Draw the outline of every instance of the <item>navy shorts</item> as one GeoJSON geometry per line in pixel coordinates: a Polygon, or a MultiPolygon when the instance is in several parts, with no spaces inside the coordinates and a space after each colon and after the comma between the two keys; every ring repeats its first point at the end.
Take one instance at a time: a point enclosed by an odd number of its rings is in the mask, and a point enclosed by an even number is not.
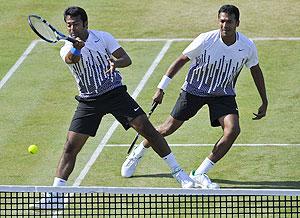
{"type": "Polygon", "coordinates": [[[176,119],[181,121],[185,121],[196,115],[196,114],[204,105],[208,105],[209,109],[210,118],[211,126],[215,127],[220,126],[218,119],[223,116],[229,114],[238,114],[238,109],[237,104],[235,100],[235,96],[224,96],[204,97],[193,95],[184,91],[182,91],[179,96],[175,105],[171,113],[171,116],[176,119]]]}
{"type": "Polygon", "coordinates": [[[79,102],[76,110],[72,119],[69,129],[71,131],[78,133],[86,134],[91,136],[95,136],[98,128],[100,124],[102,117],[107,114],[112,114],[122,125],[126,130],[130,128],[130,122],[135,118],[140,115],[145,114],[143,110],[132,97],[128,94],[126,86],[120,86],[104,94],[92,99],[87,99],[76,96],[76,100],[79,102]]]}

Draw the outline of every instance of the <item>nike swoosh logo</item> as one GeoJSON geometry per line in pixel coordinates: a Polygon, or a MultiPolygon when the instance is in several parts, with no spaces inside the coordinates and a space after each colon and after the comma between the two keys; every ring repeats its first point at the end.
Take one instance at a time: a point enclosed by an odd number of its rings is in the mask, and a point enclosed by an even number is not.
{"type": "Polygon", "coordinates": [[[96,43],[100,41],[100,39],[96,40],[94,42],[96,43]]]}
{"type": "Polygon", "coordinates": [[[134,111],[137,111],[140,107],[136,108],[135,107],[134,111]]]}
{"type": "Polygon", "coordinates": [[[245,49],[238,49],[238,51],[243,51],[245,49]]]}

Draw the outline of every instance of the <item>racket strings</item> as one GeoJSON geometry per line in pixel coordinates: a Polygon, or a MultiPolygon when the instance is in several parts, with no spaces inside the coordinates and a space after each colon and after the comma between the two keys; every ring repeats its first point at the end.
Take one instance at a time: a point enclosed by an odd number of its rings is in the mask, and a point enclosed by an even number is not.
{"type": "Polygon", "coordinates": [[[41,20],[34,17],[30,17],[32,18],[30,20],[32,25],[39,34],[46,39],[51,41],[54,42],[58,41],[56,34],[53,31],[46,23],[41,20]]]}

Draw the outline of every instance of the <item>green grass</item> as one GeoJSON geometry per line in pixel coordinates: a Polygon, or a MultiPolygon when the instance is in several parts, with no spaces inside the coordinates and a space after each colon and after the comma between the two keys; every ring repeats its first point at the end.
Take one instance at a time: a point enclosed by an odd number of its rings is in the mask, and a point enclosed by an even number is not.
{"type": "MultiPolygon", "coordinates": [[[[51,185],[66,136],[66,132],[76,104],[74,97],[78,92],[73,78],[59,56],[60,44],[54,46],[44,43],[39,43],[0,91],[0,184],[23,185],[51,185]],[[40,153],[34,155],[27,154],[27,147],[31,144],[38,144],[40,153]]],[[[193,38],[202,32],[217,28],[216,21],[217,9],[226,1],[140,1],[54,1],[48,2],[28,0],[18,1],[0,1],[1,5],[0,11],[2,18],[0,22],[1,33],[0,78],[5,75],[36,36],[30,30],[26,20],[28,14],[34,13],[42,15],[59,28],[64,30],[62,15],[64,8],[70,5],[80,5],[88,10],[90,28],[108,31],[118,38],[193,38]]],[[[237,89],[242,133],[235,143],[299,144],[298,131],[300,123],[299,109],[300,105],[299,72],[300,41],[256,41],[259,54],[260,64],[265,76],[269,100],[269,108],[267,117],[259,121],[252,121],[252,115],[260,105],[260,99],[248,69],[242,71],[238,81],[237,89]]],[[[223,187],[272,188],[300,188],[298,168],[300,164],[298,155],[300,148],[295,146],[283,147],[234,147],[219,164],[208,174],[223,187]]],[[[120,168],[126,156],[127,147],[105,147],[81,185],[117,186],[178,187],[164,163],[153,151],[148,152],[133,178],[125,179],[120,177],[120,168]]],[[[241,25],[238,30],[250,37],[300,37],[300,29],[295,25],[299,17],[300,4],[297,0],[281,1],[242,1],[229,1],[239,6],[241,13],[241,25]],[[282,16],[280,20],[276,14],[282,16]]],[[[132,66],[122,70],[122,75],[129,92],[133,91],[163,46],[165,42],[120,42],[133,60],[132,66]]],[[[210,127],[206,106],[193,118],[181,127],[179,131],[166,139],[172,144],[206,143],[213,144],[222,134],[221,129],[210,127]]],[[[149,110],[156,86],[166,69],[190,42],[174,42],[155,70],[137,99],[145,111],[149,110]]],[[[159,106],[151,118],[154,125],[159,125],[169,114],[176,100],[187,70],[187,65],[173,80],[166,92],[163,104],[159,106]]],[[[110,115],[104,118],[95,138],[90,138],[78,157],[75,169],[69,180],[69,184],[73,183],[113,122],[114,118],[110,115]]],[[[196,168],[211,150],[211,147],[174,147],[173,151],[178,161],[187,172],[196,168]]],[[[119,125],[107,143],[112,144],[129,144],[136,133],[131,129],[126,131],[119,125]]]]}

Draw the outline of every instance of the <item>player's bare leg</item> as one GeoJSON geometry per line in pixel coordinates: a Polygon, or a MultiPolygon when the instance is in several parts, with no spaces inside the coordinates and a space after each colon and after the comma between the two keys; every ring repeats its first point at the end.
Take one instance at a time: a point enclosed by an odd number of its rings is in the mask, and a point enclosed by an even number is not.
{"type": "Polygon", "coordinates": [[[227,152],[229,151],[232,146],[232,145],[240,133],[239,119],[238,115],[234,114],[229,114],[219,118],[219,121],[223,129],[223,135],[215,145],[211,153],[208,157],[213,163],[217,163],[220,159],[224,157],[227,152]]]}
{"type": "MultiPolygon", "coordinates": [[[[141,115],[136,118],[130,123],[133,128],[141,135],[147,140],[153,149],[167,164],[170,168],[173,176],[181,185],[184,188],[189,188],[194,187],[194,181],[181,169],[174,156],[171,150],[163,136],[156,130],[145,115],[141,115]]],[[[132,158],[127,158],[122,167],[121,174],[125,177],[130,177],[133,173],[129,171],[127,166],[132,166],[134,163],[134,171],[136,166],[139,161],[139,157],[134,157],[132,158]]],[[[136,151],[132,151],[133,154],[136,151]]]]}
{"type": "Polygon", "coordinates": [[[74,168],[77,155],[80,151],[85,143],[89,137],[89,135],[82,134],[69,131],[67,135],[67,140],[64,146],[63,152],[57,167],[56,173],[56,177],[62,179],[66,181],[73,170],[74,168]]]}
{"type": "MultiPolygon", "coordinates": [[[[198,175],[206,174],[210,170],[211,170],[218,161],[225,156],[225,154],[229,151],[240,132],[239,121],[238,115],[234,114],[231,114],[223,116],[219,119],[219,121],[223,129],[223,136],[218,140],[213,149],[211,153],[200,165],[196,170],[191,172],[190,177],[191,177],[195,180],[199,180],[198,175]]],[[[214,188],[218,187],[216,183],[212,183],[211,187],[214,188]]]]}

